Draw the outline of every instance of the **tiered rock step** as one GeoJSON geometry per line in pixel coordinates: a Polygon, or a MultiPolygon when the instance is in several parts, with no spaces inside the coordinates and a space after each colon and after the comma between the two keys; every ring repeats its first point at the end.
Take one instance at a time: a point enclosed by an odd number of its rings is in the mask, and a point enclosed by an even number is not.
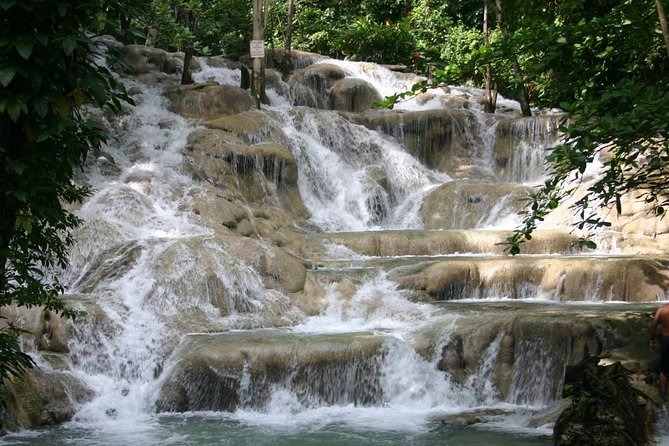
{"type": "MultiPolygon", "coordinates": [[[[589,352],[593,353],[601,346],[608,358],[634,364],[647,364],[652,358],[647,349],[646,329],[651,308],[650,304],[574,305],[518,302],[514,303],[448,303],[427,323],[417,324],[411,335],[403,339],[377,332],[331,333],[304,333],[278,329],[188,335],[174,354],[174,366],[167,370],[156,406],[159,412],[180,412],[197,410],[232,411],[238,408],[261,410],[268,405],[276,391],[290,394],[305,408],[338,405],[377,406],[384,401],[394,401],[396,391],[405,391],[388,381],[398,357],[414,358],[406,374],[428,372],[432,380],[442,379],[434,370],[446,371],[452,382],[464,387],[452,387],[453,397],[463,390],[471,398],[485,400],[486,394],[477,395],[470,378],[479,373],[492,358],[484,378],[491,381],[502,400],[520,404],[540,404],[559,399],[564,366],[576,364],[589,352]]],[[[437,382],[422,382],[426,389],[445,389],[437,382]]],[[[449,398],[448,394],[435,396],[449,398]]]]}
{"type": "Polygon", "coordinates": [[[414,291],[413,299],[428,301],[501,298],[514,299],[537,299],[559,301],[602,301],[653,302],[664,299],[669,292],[669,256],[601,256],[575,252],[573,243],[575,239],[568,234],[557,232],[540,232],[523,247],[526,254],[515,256],[503,255],[503,246],[499,245],[509,233],[500,231],[383,231],[368,233],[335,233],[321,236],[367,257],[321,261],[318,269],[309,272],[310,277],[319,284],[338,283],[345,280],[359,283],[383,270],[401,289],[414,291]]]}
{"type": "MultiPolygon", "coordinates": [[[[504,243],[511,231],[505,230],[464,230],[394,230],[359,232],[347,232],[320,234],[319,238],[344,246],[359,254],[370,256],[385,256],[432,255],[462,253],[479,254],[505,254],[505,248],[504,243]]],[[[565,231],[535,231],[532,239],[522,245],[522,252],[526,254],[550,254],[559,253],[564,254],[576,252],[577,237],[565,231]]]]}
{"type": "Polygon", "coordinates": [[[377,405],[381,403],[380,378],[381,359],[386,336],[372,333],[301,334],[278,329],[208,334],[190,334],[175,353],[177,361],[162,389],[156,405],[157,411],[180,412],[196,410],[231,411],[240,407],[260,409],[268,404],[274,392],[281,389],[293,393],[302,405],[309,407],[355,404],[360,405],[377,405]]]}

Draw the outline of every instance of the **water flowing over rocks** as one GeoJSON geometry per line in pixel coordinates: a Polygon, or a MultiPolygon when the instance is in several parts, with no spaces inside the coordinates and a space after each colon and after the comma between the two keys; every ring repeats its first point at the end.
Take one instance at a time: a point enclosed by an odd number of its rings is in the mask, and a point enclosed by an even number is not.
{"type": "Polygon", "coordinates": [[[565,371],[601,345],[601,362],[619,362],[642,379],[652,397],[658,371],[656,358],[646,351],[648,316],[669,291],[668,224],[646,218],[644,208],[626,200],[623,214],[608,233],[600,234],[600,251],[593,252],[576,247],[579,235],[566,226],[564,209],[538,230],[516,258],[505,255],[503,243],[515,225],[524,194],[542,180],[546,149],[559,140],[557,114],[520,118],[514,108],[485,116],[475,93],[449,86],[430,92],[395,110],[371,110],[372,102],[411,83],[416,78],[369,64],[355,64],[294,51],[295,72],[287,79],[272,71],[268,77],[270,105],[254,111],[249,93],[239,88],[239,62],[219,57],[199,59],[194,66],[195,85],[179,86],[180,55],[140,46],[120,47],[124,65],[116,67],[137,104],[124,116],[103,121],[121,142],[106,148],[111,159],[91,159],[78,181],[94,185],[95,193],[75,211],[85,222],[77,229],[69,267],[60,273],[71,305],[84,313],[74,322],[37,309],[3,308],[2,316],[26,330],[22,345],[38,360],[36,369],[10,385],[7,414],[18,427],[29,428],[76,419],[78,423],[123,422],[154,412],[223,411],[264,416],[276,410],[291,416],[332,407],[408,411],[422,419],[413,426],[481,424],[481,430],[501,419],[521,430],[550,430],[564,408],[565,371]]]}
{"type": "Polygon", "coordinates": [[[379,358],[382,354],[382,337],[364,333],[309,336],[292,335],[280,332],[256,332],[247,334],[191,335],[176,353],[177,361],[156,403],[157,410],[180,412],[198,410],[232,411],[240,407],[261,409],[267,405],[277,390],[283,388],[295,393],[299,404],[309,407],[319,407],[323,405],[346,404],[366,405],[377,404],[381,401],[379,378],[379,358]]]}

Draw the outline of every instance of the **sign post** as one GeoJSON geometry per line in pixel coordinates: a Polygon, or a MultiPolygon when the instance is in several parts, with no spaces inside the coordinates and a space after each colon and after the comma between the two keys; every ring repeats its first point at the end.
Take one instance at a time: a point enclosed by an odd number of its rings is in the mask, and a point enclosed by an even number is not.
{"type": "Polygon", "coordinates": [[[264,42],[261,40],[251,40],[250,45],[250,57],[253,58],[264,58],[265,56],[264,46],[264,42]]]}
{"type": "Polygon", "coordinates": [[[253,24],[252,39],[250,43],[250,56],[252,60],[252,75],[251,92],[255,100],[257,108],[261,109],[261,101],[264,95],[264,56],[265,58],[263,39],[265,22],[264,17],[263,0],[253,0],[253,24]]]}

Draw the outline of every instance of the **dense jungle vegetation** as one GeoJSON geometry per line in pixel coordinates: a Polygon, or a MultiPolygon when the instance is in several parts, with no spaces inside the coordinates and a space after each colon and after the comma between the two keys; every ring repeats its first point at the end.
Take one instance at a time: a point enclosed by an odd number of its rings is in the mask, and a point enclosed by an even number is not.
{"type": "MultiPolygon", "coordinates": [[[[547,181],[530,196],[523,225],[508,240],[510,252],[517,253],[544,216],[570,195],[590,164],[603,152],[602,176],[574,206],[577,228],[586,229],[609,225],[598,209],[620,210],[622,194],[632,191],[652,205],[656,216],[663,216],[666,208],[669,120],[669,37],[663,0],[398,0],[265,0],[266,20],[264,39],[267,46],[283,47],[289,28],[292,48],[347,59],[401,65],[428,78],[413,91],[444,83],[487,88],[488,111],[494,110],[495,93],[520,101],[524,115],[545,107],[561,107],[566,113],[562,128],[566,141],[549,153],[547,181]]],[[[123,101],[130,100],[105,67],[94,64],[99,51],[93,42],[96,35],[109,34],[126,43],[150,43],[170,51],[186,50],[199,54],[220,54],[235,59],[246,53],[252,30],[251,0],[0,0],[0,306],[15,304],[21,306],[43,305],[54,311],[68,313],[59,296],[62,290],[56,278],[44,271],[66,263],[69,232],[79,221],[62,207],[64,203],[80,200],[89,192],[71,181],[90,151],[99,148],[106,135],[87,119],[82,107],[90,103],[119,112],[123,101]]],[[[5,378],[31,365],[30,357],[21,352],[16,341],[19,330],[10,325],[0,330],[0,378],[5,378]]],[[[388,99],[389,106],[403,95],[388,99]]]]}

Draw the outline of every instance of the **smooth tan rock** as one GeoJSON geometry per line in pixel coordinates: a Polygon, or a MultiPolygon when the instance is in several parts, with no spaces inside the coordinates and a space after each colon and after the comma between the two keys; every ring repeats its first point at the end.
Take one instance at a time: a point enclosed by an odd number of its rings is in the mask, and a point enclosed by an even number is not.
{"type": "Polygon", "coordinates": [[[84,385],[79,379],[68,373],[56,372],[46,372],[36,368],[28,371],[19,378],[14,379],[11,384],[7,386],[6,402],[8,415],[20,428],[29,429],[70,421],[76,410],[76,406],[91,400],[94,393],[84,385]]]}
{"type": "Polygon", "coordinates": [[[121,47],[120,56],[123,63],[114,65],[115,71],[131,75],[138,75],[159,72],[174,75],[183,68],[183,57],[175,53],[170,53],[158,48],[141,45],[126,45],[121,47]]]}
{"type": "Polygon", "coordinates": [[[212,120],[221,116],[238,114],[253,109],[253,101],[248,92],[236,87],[212,83],[210,84],[191,84],[167,90],[165,94],[170,101],[172,110],[188,118],[206,120],[212,120]]]}
{"type": "Polygon", "coordinates": [[[176,364],[164,381],[156,406],[158,412],[179,412],[197,410],[231,411],[240,408],[264,408],[271,396],[271,392],[278,386],[293,392],[304,404],[333,405],[357,404],[362,405],[377,403],[381,396],[378,358],[382,353],[383,337],[364,333],[303,336],[279,331],[258,331],[254,332],[189,336],[175,354],[176,364]],[[365,379],[350,381],[349,376],[364,376],[365,379]]]}
{"type": "Polygon", "coordinates": [[[335,83],[330,93],[330,104],[332,109],[340,111],[351,112],[360,112],[371,109],[374,102],[380,101],[382,97],[370,83],[364,80],[356,78],[344,78],[335,83]]]}
{"type": "Polygon", "coordinates": [[[467,181],[453,181],[443,184],[432,191],[425,199],[421,208],[421,213],[425,229],[469,229],[492,226],[500,220],[523,209],[525,204],[524,200],[532,188],[523,185],[509,184],[476,183],[467,181]]]}
{"type": "Polygon", "coordinates": [[[428,261],[392,270],[389,275],[403,288],[423,291],[436,300],[446,300],[470,298],[530,298],[538,296],[551,300],[564,301],[604,301],[653,302],[665,296],[669,282],[669,259],[637,258],[620,258],[601,262],[587,257],[566,257],[513,258],[477,257],[465,259],[456,258],[443,261],[428,261]]]}
{"type": "MultiPolygon", "coordinates": [[[[315,236],[336,244],[340,244],[360,254],[372,256],[430,255],[461,253],[481,253],[500,254],[504,253],[505,247],[503,243],[510,234],[508,231],[483,230],[408,230],[392,231],[359,232],[345,232],[326,234],[315,236]]],[[[578,239],[573,235],[563,231],[535,231],[533,238],[522,245],[522,252],[527,254],[548,253],[561,253],[566,254],[574,251],[574,242],[578,239]]]]}
{"type": "Polygon", "coordinates": [[[257,272],[261,274],[267,287],[273,289],[279,289],[287,293],[296,293],[304,290],[306,275],[306,268],[308,264],[303,260],[287,253],[281,249],[265,246],[256,240],[246,239],[231,239],[226,242],[226,246],[235,253],[236,257],[242,259],[252,265],[257,272]]]}

